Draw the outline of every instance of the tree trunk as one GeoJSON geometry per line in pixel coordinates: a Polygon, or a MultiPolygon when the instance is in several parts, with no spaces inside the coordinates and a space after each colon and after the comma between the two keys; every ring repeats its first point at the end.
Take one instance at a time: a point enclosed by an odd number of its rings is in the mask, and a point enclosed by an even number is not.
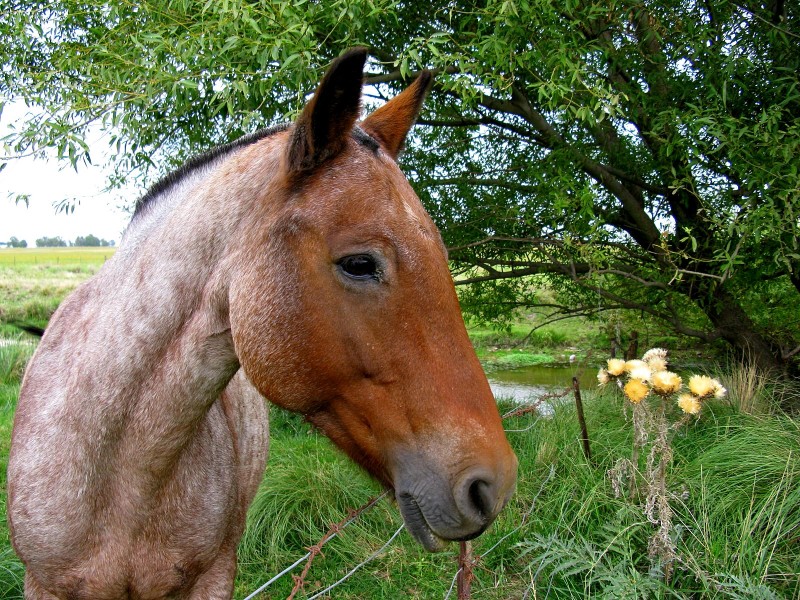
{"type": "Polygon", "coordinates": [[[761,370],[766,373],[785,373],[787,366],[781,358],[780,351],[777,347],[772,345],[766,337],[758,331],[755,325],[734,297],[726,290],[722,289],[717,292],[714,305],[705,310],[707,315],[720,334],[733,348],[740,360],[753,363],[761,370]]]}

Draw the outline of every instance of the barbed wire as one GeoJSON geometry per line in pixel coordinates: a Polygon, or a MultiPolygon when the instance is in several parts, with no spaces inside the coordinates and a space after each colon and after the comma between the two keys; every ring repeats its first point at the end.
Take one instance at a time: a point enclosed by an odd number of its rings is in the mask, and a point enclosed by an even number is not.
{"type": "MultiPolygon", "coordinates": [[[[336,536],[345,528],[389,494],[392,490],[386,490],[381,494],[370,499],[358,509],[350,509],[345,519],[331,525],[319,542],[308,548],[308,552],[282,571],[263,584],[243,600],[252,600],[271,585],[305,561],[307,562],[299,576],[293,576],[294,585],[287,600],[293,600],[304,584],[315,557],[322,554],[322,547],[336,536]]],[[[504,535],[486,551],[479,555],[471,556],[471,549],[462,544],[459,556],[459,566],[443,599],[449,599],[460,575],[467,569],[467,579],[471,579],[472,568],[483,558],[524,527],[545,487],[554,476],[556,468],[551,464],[549,474],[542,483],[530,506],[520,521],[519,525],[504,535]]],[[[306,599],[313,600],[339,586],[364,566],[379,557],[397,537],[406,525],[402,524],[391,537],[378,549],[334,583],[306,599]]],[[[551,399],[561,399],[573,391],[571,386],[562,391],[545,394],[538,397],[535,402],[511,410],[500,416],[504,419],[526,415],[538,411],[542,403],[551,399]]],[[[522,432],[530,430],[539,422],[538,418],[534,423],[524,429],[506,431],[513,432],[522,432]]],[[[468,588],[463,598],[470,598],[468,588]]]]}
{"type": "MultiPolygon", "coordinates": [[[[310,565],[316,555],[321,553],[321,549],[323,545],[335,537],[362,514],[373,507],[382,499],[392,492],[388,489],[379,495],[370,499],[358,509],[350,509],[346,518],[339,522],[332,525],[320,541],[309,549],[305,555],[297,560],[291,565],[273,577],[245,598],[244,600],[251,600],[266,589],[276,581],[291,571],[304,561],[309,560],[301,575],[295,579],[295,589],[301,587],[305,577],[310,569],[310,565]]],[[[289,598],[293,598],[296,593],[294,588],[289,598]]]]}
{"type": "Polygon", "coordinates": [[[535,401],[513,409],[502,415],[501,418],[504,419],[520,416],[538,411],[542,403],[547,400],[563,398],[573,392],[572,385],[559,392],[552,392],[538,396],[535,401]]]}
{"type": "Polygon", "coordinates": [[[345,581],[362,567],[376,558],[389,546],[405,527],[405,524],[401,524],[399,528],[396,531],[383,546],[373,553],[361,563],[356,566],[338,581],[310,597],[306,600],[313,600],[333,589],[345,581]]]}
{"type": "Polygon", "coordinates": [[[303,570],[299,576],[294,576],[295,584],[287,600],[293,600],[305,583],[305,579],[316,556],[320,554],[323,546],[363,513],[371,508],[382,498],[388,494],[390,490],[386,490],[380,495],[372,498],[358,509],[348,511],[348,516],[342,521],[332,524],[323,536],[318,543],[308,548],[307,562],[303,570]]]}

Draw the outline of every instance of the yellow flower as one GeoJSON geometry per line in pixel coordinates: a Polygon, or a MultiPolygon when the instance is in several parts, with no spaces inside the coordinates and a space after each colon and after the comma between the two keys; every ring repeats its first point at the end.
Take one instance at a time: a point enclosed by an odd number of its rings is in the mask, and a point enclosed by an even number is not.
{"type": "Polygon", "coordinates": [[[625,361],[621,359],[616,359],[612,358],[607,360],[608,370],[608,374],[614,377],[617,377],[621,375],[625,372],[625,361]]]}
{"type": "Polygon", "coordinates": [[[684,413],[691,414],[697,414],[702,407],[698,398],[691,394],[681,394],[678,399],[678,405],[684,413]]]}
{"type": "Polygon", "coordinates": [[[625,385],[623,389],[624,392],[629,401],[635,404],[640,403],[649,393],[649,388],[643,381],[636,379],[630,379],[625,385]]]}
{"type": "Polygon", "coordinates": [[[672,394],[678,391],[682,384],[682,378],[673,372],[665,371],[660,371],[653,374],[651,384],[652,382],[653,389],[656,393],[664,396],[672,394]]]}
{"type": "Polygon", "coordinates": [[[597,378],[600,385],[605,385],[610,381],[610,377],[608,371],[604,369],[600,369],[597,374],[597,378]]]}
{"type": "Polygon", "coordinates": [[[721,387],[718,381],[710,377],[702,375],[694,375],[689,379],[688,386],[690,391],[699,398],[705,397],[711,394],[719,387],[721,387]]]}
{"type": "Polygon", "coordinates": [[[649,382],[652,375],[650,368],[646,365],[637,365],[632,368],[629,373],[631,379],[637,379],[645,382],[649,382]]]}
{"type": "Polygon", "coordinates": [[[714,393],[715,398],[720,399],[726,397],[727,391],[721,384],[718,380],[714,379],[715,386],[714,393]]]}
{"type": "Polygon", "coordinates": [[[667,362],[665,359],[658,357],[653,357],[646,361],[651,371],[656,372],[661,372],[667,370],[667,362]]]}
{"type": "Polygon", "coordinates": [[[667,350],[662,348],[652,348],[645,353],[642,357],[643,362],[651,363],[654,360],[659,360],[666,363],[667,359],[667,350]]]}
{"type": "Polygon", "coordinates": [[[644,367],[647,368],[647,364],[644,361],[635,359],[625,362],[625,368],[624,366],[626,372],[631,373],[635,369],[644,367]]]}

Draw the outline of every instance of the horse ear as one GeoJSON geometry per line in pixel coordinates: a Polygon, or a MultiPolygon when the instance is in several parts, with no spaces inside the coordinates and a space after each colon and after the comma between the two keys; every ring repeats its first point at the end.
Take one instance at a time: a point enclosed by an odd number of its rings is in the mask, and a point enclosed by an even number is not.
{"type": "Polygon", "coordinates": [[[401,151],[407,135],[414,123],[432,83],[432,74],[425,69],[409,87],[372,113],[360,124],[361,128],[380,142],[383,147],[395,160],[401,151]]]}
{"type": "Polygon", "coordinates": [[[299,173],[309,171],[340,152],[344,146],[360,113],[360,100],[363,81],[363,72],[367,51],[363,48],[356,48],[348,51],[334,61],[328,69],[312,98],[305,107],[294,127],[288,149],[288,167],[291,172],[299,173]]]}

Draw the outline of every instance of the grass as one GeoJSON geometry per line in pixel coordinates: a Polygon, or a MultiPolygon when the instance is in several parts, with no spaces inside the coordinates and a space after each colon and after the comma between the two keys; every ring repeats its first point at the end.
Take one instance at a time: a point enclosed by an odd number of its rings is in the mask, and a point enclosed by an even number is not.
{"type": "Polygon", "coordinates": [[[114,248],[67,248],[0,249],[0,337],[13,337],[20,332],[12,323],[21,323],[43,327],[64,297],[82,282],[96,272],[113,252],[114,248]]]}
{"type": "MultiPolygon", "coordinates": [[[[551,419],[527,415],[507,420],[508,437],[520,460],[518,491],[493,526],[473,544],[479,556],[472,597],[484,599],[531,598],[800,598],[800,424],[796,419],[769,411],[748,411],[748,406],[773,406],[774,385],[756,388],[756,400],[718,402],[674,438],[674,455],[668,479],[678,557],[671,581],[662,580],[648,557],[647,543],[654,530],[639,504],[615,497],[606,473],[621,457],[630,456],[633,435],[618,394],[583,392],[593,455],[591,464],[582,455],[576,414],[571,404],[557,405],[551,419]]],[[[247,531],[240,545],[235,597],[242,598],[307,551],[336,522],[381,490],[300,417],[271,408],[271,456],[262,486],[249,514],[247,531]]],[[[457,545],[438,555],[426,554],[404,531],[386,551],[337,588],[331,596],[347,600],[370,598],[444,598],[456,572],[457,545]]],[[[383,545],[402,523],[393,503],[383,500],[327,544],[309,572],[301,599],[337,580],[383,545]]],[[[22,372],[34,346],[17,333],[15,343],[0,348],[0,598],[21,598],[23,569],[11,550],[5,519],[5,475],[12,420],[22,372]]],[[[36,320],[97,266],[75,273],[62,266],[52,271],[47,265],[16,265],[16,283],[3,288],[2,311],[8,311],[7,297],[15,317],[36,320]],[[16,287],[25,286],[31,294],[26,300],[16,287]]],[[[572,346],[515,346],[524,335],[522,329],[503,340],[491,333],[472,332],[486,365],[557,359],[572,346]]],[[[261,598],[287,598],[295,582],[287,575],[270,587],[261,598]]],[[[584,352],[583,342],[576,342],[574,353],[584,352]]],[[[565,332],[565,339],[576,340],[575,332],[565,332]]],[[[750,388],[742,383],[742,399],[750,388]]]]}
{"type": "Polygon", "coordinates": [[[33,345],[20,339],[19,343],[0,347],[0,598],[21,598],[23,567],[12,551],[6,521],[6,471],[10,444],[14,410],[24,367],[33,352],[33,345]]]}
{"type": "Polygon", "coordinates": [[[526,320],[514,325],[503,331],[499,331],[486,327],[470,326],[469,333],[479,359],[487,373],[503,370],[530,366],[561,363],[568,363],[570,355],[579,360],[584,359],[591,354],[593,345],[596,341],[592,335],[593,329],[577,319],[572,319],[560,323],[560,328],[555,325],[548,325],[534,329],[538,323],[526,320]]]}
{"type": "MultiPolygon", "coordinates": [[[[577,421],[572,406],[558,407],[553,418],[518,417],[508,422],[508,434],[521,462],[517,495],[492,528],[475,543],[475,553],[482,555],[473,588],[476,598],[519,598],[529,589],[529,596],[557,598],[694,597],[698,598],[797,597],[800,592],[800,552],[796,549],[800,530],[800,427],[787,416],[753,417],[720,402],[677,440],[671,482],[679,560],[670,583],[663,582],[652,569],[646,546],[653,531],[640,506],[614,496],[606,472],[620,456],[630,452],[631,432],[617,399],[609,395],[592,398],[586,403],[595,461],[588,464],[580,450],[577,421]],[[535,507],[526,523],[518,528],[535,499],[535,507]]],[[[273,411],[273,438],[277,441],[262,491],[250,514],[250,527],[240,550],[242,564],[237,588],[242,596],[298,557],[324,534],[328,523],[338,520],[378,491],[325,440],[310,432],[285,431],[280,422],[288,418],[280,411],[273,411]]],[[[456,547],[441,555],[426,555],[404,533],[386,554],[335,591],[336,598],[395,597],[427,598],[444,597],[456,569],[456,547]]],[[[395,508],[384,503],[330,544],[311,570],[309,586],[332,582],[382,544],[400,524],[395,508]]],[[[288,596],[292,580],[279,581],[266,597],[280,598],[288,596]]]]}
{"type": "Polygon", "coordinates": [[[43,265],[57,268],[79,265],[94,265],[101,264],[115,253],[115,247],[44,247],[42,248],[0,248],[0,266],[6,266],[43,265]]]}

